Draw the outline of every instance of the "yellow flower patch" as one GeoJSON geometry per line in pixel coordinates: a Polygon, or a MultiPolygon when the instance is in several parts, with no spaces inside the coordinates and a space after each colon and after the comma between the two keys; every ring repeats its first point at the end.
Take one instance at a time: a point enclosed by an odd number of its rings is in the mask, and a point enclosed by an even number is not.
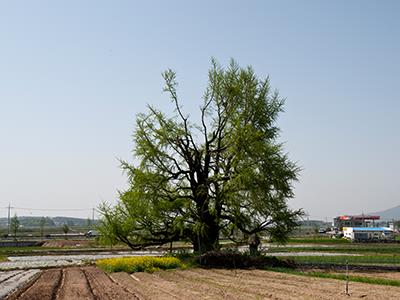
{"type": "Polygon", "coordinates": [[[143,256],[138,256],[136,257],[127,257],[115,258],[101,259],[96,261],[96,265],[102,269],[108,272],[125,272],[129,273],[138,272],[153,272],[161,269],[164,270],[169,269],[182,268],[186,266],[178,259],[174,257],[165,257],[143,256]]]}

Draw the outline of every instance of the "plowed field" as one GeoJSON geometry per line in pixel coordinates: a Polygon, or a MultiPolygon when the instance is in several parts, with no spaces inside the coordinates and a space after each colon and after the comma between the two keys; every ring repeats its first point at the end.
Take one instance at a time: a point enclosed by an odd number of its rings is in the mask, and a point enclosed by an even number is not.
{"type": "Polygon", "coordinates": [[[125,273],[117,273],[107,274],[94,267],[51,269],[43,271],[40,275],[30,286],[22,288],[7,299],[40,300],[63,299],[124,299],[157,299],[161,300],[176,299],[192,300],[197,299],[305,299],[400,299],[400,288],[396,287],[358,283],[350,282],[350,296],[344,296],[344,282],[338,280],[314,278],[259,270],[241,270],[237,271],[223,270],[207,270],[201,269],[162,271],[151,274],[145,273],[136,273],[132,275],[125,273]]]}

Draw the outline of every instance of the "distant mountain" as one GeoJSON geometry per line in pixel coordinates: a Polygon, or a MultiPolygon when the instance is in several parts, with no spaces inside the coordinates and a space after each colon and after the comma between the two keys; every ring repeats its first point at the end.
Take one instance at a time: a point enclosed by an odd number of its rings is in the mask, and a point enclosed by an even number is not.
{"type": "Polygon", "coordinates": [[[303,220],[299,222],[300,224],[300,226],[305,227],[318,227],[326,225],[326,222],[319,220],[303,220]]]}
{"type": "MultiPolygon", "coordinates": [[[[58,216],[56,217],[45,217],[45,226],[48,227],[62,226],[64,224],[71,226],[76,226],[83,227],[88,226],[88,223],[91,223],[91,220],[80,218],[68,217],[58,216]]],[[[42,217],[24,216],[18,216],[18,220],[20,221],[20,225],[26,227],[39,227],[41,222],[42,217]]],[[[3,217],[4,218],[0,218],[0,227],[6,227],[8,223],[8,219],[3,217]]],[[[95,225],[99,220],[94,220],[95,225]]]]}
{"type": "Polygon", "coordinates": [[[52,217],[52,220],[55,222],[56,226],[57,226],[65,224],[72,226],[83,226],[87,225],[88,221],[87,219],[78,218],[70,217],[56,216],[58,217],[52,217]]]}
{"type": "Polygon", "coordinates": [[[380,219],[383,220],[389,221],[394,219],[395,220],[400,220],[400,205],[386,210],[384,210],[383,211],[368,213],[371,215],[378,215],[382,218],[380,219]]]}
{"type": "MultiPolygon", "coordinates": [[[[22,216],[18,218],[21,226],[28,227],[40,227],[41,221],[43,217],[42,217],[22,216]]],[[[48,217],[44,217],[44,226],[48,227],[55,226],[55,222],[50,218],[48,217]]],[[[5,227],[8,225],[8,218],[0,218],[0,226],[5,227]]]]}

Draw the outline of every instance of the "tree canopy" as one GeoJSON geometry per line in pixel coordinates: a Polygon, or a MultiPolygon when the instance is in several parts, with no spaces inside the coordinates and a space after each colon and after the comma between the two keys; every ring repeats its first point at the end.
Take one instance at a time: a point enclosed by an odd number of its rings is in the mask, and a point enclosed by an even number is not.
{"type": "Polygon", "coordinates": [[[163,73],[165,84],[164,90],[170,97],[175,109],[173,115],[169,116],[153,106],[148,106],[148,111],[137,116],[134,134],[134,163],[122,162],[122,167],[128,176],[129,188],[121,193],[117,206],[102,205],[103,220],[99,231],[109,240],[122,242],[134,248],[186,239],[192,243],[195,251],[203,252],[218,249],[220,236],[243,238],[265,233],[278,241],[284,241],[297,224],[298,217],[302,214],[302,210],[290,210],[286,201],[294,196],[293,184],[297,179],[300,168],[285,154],[282,143],[278,143],[279,129],[276,123],[279,113],[283,111],[284,100],[270,86],[269,78],[259,80],[251,67],[242,68],[234,61],[225,69],[212,59],[208,77],[208,85],[202,99],[199,112],[199,123],[194,122],[185,112],[178,97],[176,75],[174,71],[168,70],[163,73]]]}

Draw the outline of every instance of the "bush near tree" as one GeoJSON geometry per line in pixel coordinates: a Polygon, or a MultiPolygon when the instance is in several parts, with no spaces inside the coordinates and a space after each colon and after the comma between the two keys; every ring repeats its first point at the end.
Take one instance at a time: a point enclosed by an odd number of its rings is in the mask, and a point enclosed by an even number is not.
{"type": "Polygon", "coordinates": [[[148,106],[148,111],[137,116],[134,137],[133,164],[122,160],[122,167],[128,176],[129,188],[120,194],[118,205],[112,206],[105,204],[100,207],[103,217],[99,229],[104,239],[125,243],[133,249],[181,240],[191,241],[194,251],[202,253],[219,249],[219,236],[248,239],[253,255],[257,253],[260,242],[259,234],[266,234],[279,242],[286,241],[290,232],[295,228],[302,211],[289,209],[286,201],[293,197],[293,184],[297,179],[300,169],[284,151],[282,143],[278,141],[279,129],[276,123],[278,116],[283,110],[284,100],[270,86],[269,78],[259,80],[251,67],[241,68],[233,60],[225,70],[213,59],[208,76],[208,83],[201,104],[197,123],[185,113],[178,96],[176,74],[171,69],[163,73],[165,84],[164,90],[170,97],[175,112],[169,116],[153,106],[148,106]]]}

